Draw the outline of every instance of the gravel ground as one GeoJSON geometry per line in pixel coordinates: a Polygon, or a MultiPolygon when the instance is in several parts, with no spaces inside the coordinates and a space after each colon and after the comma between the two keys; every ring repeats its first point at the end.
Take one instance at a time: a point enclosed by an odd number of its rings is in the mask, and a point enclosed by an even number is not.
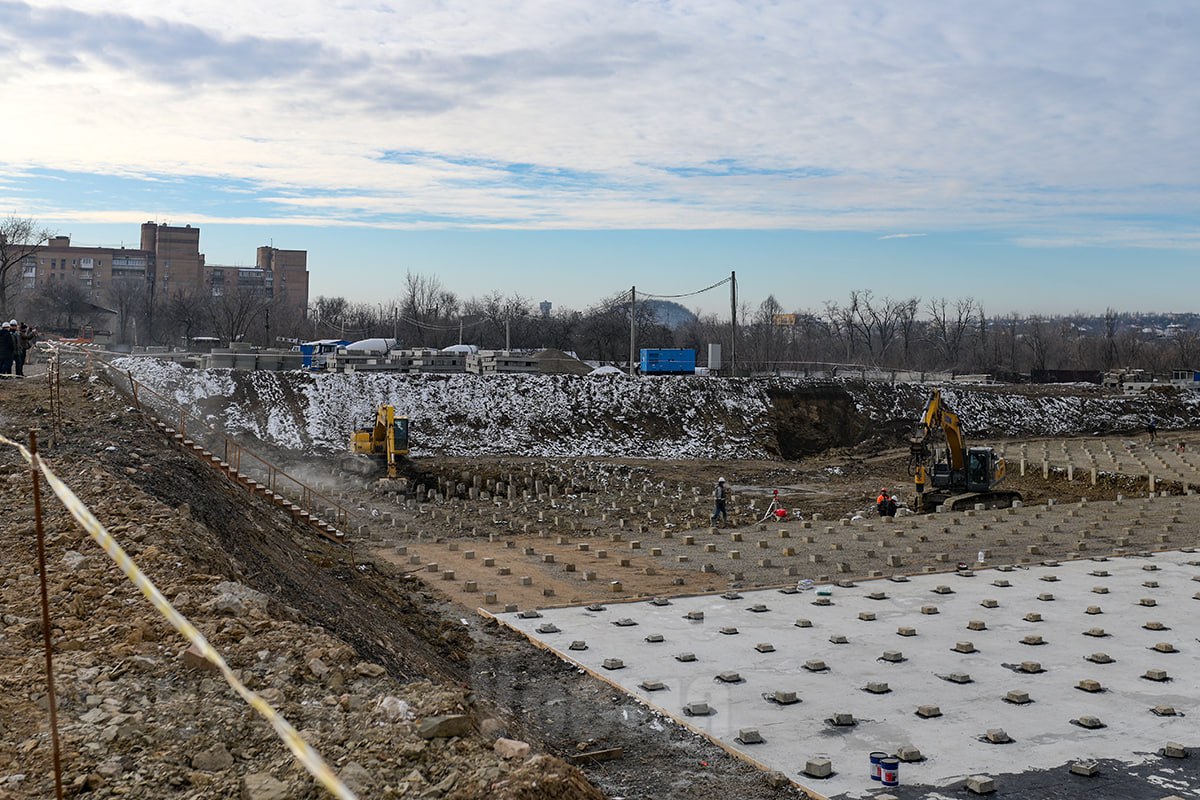
{"type": "MultiPolygon", "coordinates": [[[[418,461],[413,478],[435,494],[433,503],[398,505],[383,486],[323,478],[370,522],[354,534],[354,559],[176,447],[107,385],[78,376],[62,381],[62,426],[52,447],[53,410],[43,381],[0,384],[0,431],[19,439],[38,426],[46,457],[257,691],[267,695],[364,797],[777,798],[800,796],[794,788],[734,758],[473,612],[493,590],[497,609],[611,596],[611,580],[622,581],[622,596],[726,589],[730,583],[775,584],[803,577],[867,576],[897,554],[910,572],[974,559],[989,517],[963,515],[958,526],[938,518],[840,521],[867,512],[879,486],[905,483],[903,453],[830,452],[801,462],[595,459],[445,459],[418,461]],[[719,474],[735,486],[732,527],[711,532],[708,492],[719,474]],[[470,725],[462,736],[424,739],[417,732],[423,718],[461,713],[470,725]],[[757,525],[776,487],[786,508],[799,509],[805,520],[757,525]],[[516,500],[469,497],[474,478],[520,486],[516,500]],[[507,758],[493,747],[498,735],[532,744],[530,754],[507,758]],[[588,754],[620,749],[619,757],[589,762],[588,754]],[[504,566],[510,580],[484,585],[504,566]]],[[[264,725],[213,674],[183,665],[183,645],[54,503],[47,503],[50,592],[68,785],[103,796],[272,797],[256,788],[269,776],[289,798],[322,796],[264,725]]],[[[51,791],[29,473],[10,448],[0,449],[3,626],[1,633],[0,797],[46,797],[51,791]]],[[[1076,549],[1092,516],[1067,516],[1067,503],[1143,494],[1144,482],[1112,476],[1097,485],[1037,475],[1011,479],[1033,506],[1060,499],[1054,535],[1016,525],[988,542],[994,561],[1065,556],[1076,549]]],[[[1168,518],[1148,517],[1128,535],[1123,521],[1087,534],[1094,549],[1157,546],[1168,518]]],[[[1186,546],[1195,529],[1177,524],[1171,546],[1186,546]]],[[[331,475],[316,461],[311,474],[331,475]]]]}

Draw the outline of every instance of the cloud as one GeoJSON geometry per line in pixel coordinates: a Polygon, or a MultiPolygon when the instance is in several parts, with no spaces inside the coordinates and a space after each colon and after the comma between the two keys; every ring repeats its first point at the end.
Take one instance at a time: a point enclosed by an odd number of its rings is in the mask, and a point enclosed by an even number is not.
{"type": "Polygon", "coordinates": [[[897,233],[895,234],[890,234],[877,237],[881,240],[915,238],[927,236],[925,233],[897,233]]]}
{"type": "MultiPolygon", "coordinates": [[[[719,0],[695,7],[653,3],[574,6],[506,0],[489,3],[419,0],[403,4],[290,2],[165,4],[148,0],[65,0],[56,6],[0,0],[0,80],[8,106],[22,108],[35,125],[8,126],[0,175],[9,196],[39,195],[35,172],[136,176],[174,190],[156,195],[173,216],[292,217],[385,226],[432,225],[557,227],[770,228],[829,230],[991,230],[1030,241],[1074,240],[1116,220],[1130,240],[1187,242],[1188,219],[1200,216],[1200,168],[1192,139],[1200,124],[1200,50],[1200,9],[1188,3],[1110,4],[1063,0],[1013,14],[1003,3],[886,2],[753,4],[719,0]],[[225,204],[222,183],[248,197],[244,204],[225,204]]],[[[77,212],[69,194],[45,191],[36,207],[77,212]]],[[[88,200],[94,213],[119,212],[127,194],[88,200]]]]}
{"type": "Polygon", "coordinates": [[[348,58],[328,49],[316,38],[269,38],[249,36],[225,37],[215,30],[154,19],[141,19],[118,13],[91,13],[65,8],[41,8],[18,2],[0,2],[0,29],[9,30],[8,44],[31,56],[43,68],[76,72],[100,64],[150,82],[160,82],[186,87],[218,83],[249,84],[317,73],[333,81],[367,66],[364,57],[348,58]]]}

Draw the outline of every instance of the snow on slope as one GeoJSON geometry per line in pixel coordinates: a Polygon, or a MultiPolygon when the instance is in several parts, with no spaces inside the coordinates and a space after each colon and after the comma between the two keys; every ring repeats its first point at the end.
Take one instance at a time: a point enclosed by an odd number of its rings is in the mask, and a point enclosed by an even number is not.
{"type": "Polygon", "coordinates": [[[371,423],[378,404],[389,403],[411,418],[413,454],[507,454],[554,457],[599,456],[747,458],[765,456],[767,399],[762,392],[749,385],[745,390],[729,391],[723,383],[702,379],[636,380],[555,375],[401,375],[382,373],[315,374],[300,372],[250,372],[190,370],[169,362],[146,358],[123,358],[117,365],[157,392],[229,432],[249,434],[287,450],[343,451],[353,428],[371,423]]]}
{"type": "MultiPolygon", "coordinates": [[[[815,390],[845,392],[852,398],[852,411],[868,423],[900,433],[915,422],[929,395],[927,386],[792,379],[618,378],[557,375],[405,375],[375,372],[337,374],[189,369],[153,358],[121,358],[115,364],[151,388],[230,433],[251,435],[281,448],[305,451],[343,451],[353,428],[372,422],[377,405],[388,402],[412,419],[414,454],[483,455],[505,454],[548,457],[765,458],[776,452],[771,396],[786,392],[802,398],[815,390]]],[[[1037,392],[956,386],[942,388],[945,401],[962,417],[966,434],[975,440],[1013,436],[1066,435],[1139,431],[1153,414],[1162,430],[1200,425],[1200,392],[1154,393],[1132,398],[1104,395],[1092,386],[1037,392]]]]}

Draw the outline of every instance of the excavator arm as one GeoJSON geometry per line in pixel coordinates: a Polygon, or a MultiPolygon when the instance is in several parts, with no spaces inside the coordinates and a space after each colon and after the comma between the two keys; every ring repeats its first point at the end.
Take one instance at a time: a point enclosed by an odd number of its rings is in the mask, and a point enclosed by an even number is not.
{"type": "Polygon", "coordinates": [[[935,429],[940,429],[945,437],[949,455],[949,463],[952,470],[962,470],[965,465],[965,443],[958,415],[943,404],[940,389],[935,389],[922,416],[918,436],[911,441],[914,459],[921,453],[920,463],[924,461],[929,438],[935,429]]]}

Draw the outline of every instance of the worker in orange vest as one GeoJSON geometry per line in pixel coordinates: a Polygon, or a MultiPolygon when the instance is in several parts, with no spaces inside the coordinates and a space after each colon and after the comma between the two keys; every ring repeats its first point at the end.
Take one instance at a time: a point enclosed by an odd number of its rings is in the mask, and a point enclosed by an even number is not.
{"type": "Polygon", "coordinates": [[[880,493],[876,499],[876,505],[879,516],[883,517],[887,516],[888,504],[890,500],[890,493],[886,487],[881,489],[880,493]]]}

